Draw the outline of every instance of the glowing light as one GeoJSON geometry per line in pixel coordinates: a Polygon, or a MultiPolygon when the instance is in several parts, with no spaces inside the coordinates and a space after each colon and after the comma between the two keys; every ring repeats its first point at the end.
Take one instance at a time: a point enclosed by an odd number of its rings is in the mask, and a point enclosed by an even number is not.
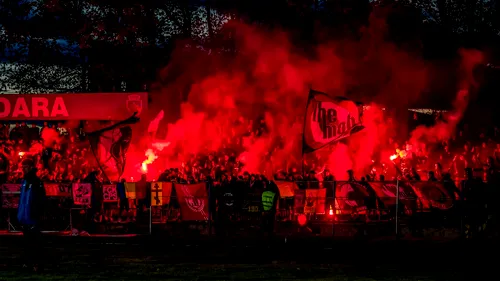
{"type": "Polygon", "coordinates": [[[20,152],[18,153],[19,157],[21,157],[22,158],[25,154],[25,152],[20,152]]]}
{"type": "Polygon", "coordinates": [[[158,157],[158,155],[157,157],[152,149],[148,149],[145,153],[145,156],[148,158],[142,162],[141,167],[141,171],[142,173],[146,173],[148,172],[148,168],[147,166],[155,161],[158,157]]]}
{"type": "Polygon", "coordinates": [[[299,216],[298,214],[297,220],[300,226],[305,226],[307,222],[307,218],[305,214],[300,214],[299,216]]]}
{"type": "Polygon", "coordinates": [[[390,158],[391,161],[395,160],[398,156],[395,154],[393,155],[391,155],[390,158]]]}
{"type": "Polygon", "coordinates": [[[332,207],[330,204],[329,215],[329,216],[333,216],[334,214],[334,212],[332,207]]]}

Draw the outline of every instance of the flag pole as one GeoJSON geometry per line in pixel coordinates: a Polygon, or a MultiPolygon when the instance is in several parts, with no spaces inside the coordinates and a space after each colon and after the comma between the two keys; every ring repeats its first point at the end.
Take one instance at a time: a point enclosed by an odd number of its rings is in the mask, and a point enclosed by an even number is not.
{"type": "Polygon", "coordinates": [[[301,167],[302,173],[303,178],[305,175],[305,156],[304,158],[305,152],[306,143],[305,138],[305,130],[307,119],[307,108],[308,108],[312,93],[313,92],[312,87],[311,88],[310,86],[305,108],[303,123],[302,138],[301,163],[301,167]]]}

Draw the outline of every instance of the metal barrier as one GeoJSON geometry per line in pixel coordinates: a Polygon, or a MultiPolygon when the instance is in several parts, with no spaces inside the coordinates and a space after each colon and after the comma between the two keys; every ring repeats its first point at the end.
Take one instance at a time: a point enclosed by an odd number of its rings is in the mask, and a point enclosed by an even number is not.
{"type": "MultiPolygon", "coordinates": [[[[470,226],[477,224],[476,220],[485,214],[471,211],[471,206],[465,201],[459,189],[448,189],[440,183],[395,181],[397,182],[300,182],[293,183],[275,182],[281,195],[274,218],[276,225],[276,232],[287,235],[302,232],[335,236],[344,231],[376,236],[422,235],[423,229],[430,229],[453,232],[457,235],[465,235],[470,226]],[[315,187],[307,189],[299,189],[305,187],[315,187]]],[[[158,188],[150,190],[152,200],[138,210],[136,205],[131,204],[126,222],[119,222],[121,208],[118,207],[118,202],[103,202],[102,208],[94,208],[74,206],[67,197],[49,200],[43,226],[45,230],[62,231],[81,229],[107,233],[115,231],[146,233],[161,231],[176,233],[184,225],[188,225],[188,231],[208,235],[232,232],[259,233],[263,225],[260,194],[261,190],[257,189],[239,190],[243,187],[240,182],[227,185],[206,185],[206,196],[193,196],[196,194],[176,194],[180,192],[189,192],[190,185],[177,185],[159,199],[158,188]]],[[[4,227],[10,231],[18,230],[15,208],[3,208],[4,227]]]]}

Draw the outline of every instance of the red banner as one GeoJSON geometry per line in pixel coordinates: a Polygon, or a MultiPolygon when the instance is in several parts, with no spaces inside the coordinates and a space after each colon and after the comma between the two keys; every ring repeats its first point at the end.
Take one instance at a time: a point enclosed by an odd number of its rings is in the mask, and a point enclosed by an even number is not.
{"type": "Polygon", "coordinates": [[[90,205],[91,201],[92,188],[91,184],[87,183],[74,183],[72,186],[72,193],[73,197],[74,205],[90,205]]]}
{"type": "Polygon", "coordinates": [[[187,221],[199,221],[208,220],[208,196],[206,190],[206,183],[199,183],[197,184],[174,184],[175,189],[181,209],[181,214],[182,220],[187,221]]]}
{"type": "Polygon", "coordinates": [[[118,201],[117,189],[116,184],[111,184],[113,185],[103,185],[103,201],[106,202],[114,202],[118,201]]]}
{"type": "Polygon", "coordinates": [[[278,182],[275,182],[279,189],[281,198],[293,197],[294,196],[294,192],[297,188],[296,183],[292,182],[282,182],[276,181],[278,182]]]}
{"type": "Polygon", "coordinates": [[[22,95],[15,94],[9,95],[0,95],[0,120],[120,120],[128,118],[135,112],[140,112],[146,110],[148,101],[147,93],[90,93],[86,94],[44,94],[22,95]]]}
{"type": "Polygon", "coordinates": [[[46,196],[53,197],[70,197],[71,195],[71,184],[53,183],[44,183],[44,187],[46,192],[46,196]]]}

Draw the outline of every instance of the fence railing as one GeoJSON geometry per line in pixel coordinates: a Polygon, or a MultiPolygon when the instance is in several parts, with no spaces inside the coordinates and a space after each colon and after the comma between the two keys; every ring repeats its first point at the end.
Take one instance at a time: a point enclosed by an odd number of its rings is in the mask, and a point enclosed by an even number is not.
{"type": "MultiPolygon", "coordinates": [[[[192,184],[179,184],[168,182],[151,182],[144,186],[143,183],[126,183],[127,200],[119,199],[116,185],[64,184],[45,184],[48,200],[42,227],[46,230],[59,231],[78,229],[92,230],[92,232],[132,231],[138,233],[150,233],[160,228],[169,229],[172,233],[179,224],[186,223],[204,225],[201,233],[208,234],[223,232],[228,229],[240,229],[247,233],[249,228],[259,230],[262,223],[261,192],[265,186],[235,182],[223,184],[204,183],[192,184]]],[[[330,225],[332,229],[348,225],[360,225],[375,224],[390,235],[399,235],[410,230],[417,233],[417,228],[450,228],[462,233],[473,217],[485,215],[470,211],[471,207],[462,195],[465,183],[459,189],[452,184],[433,182],[351,182],[339,181],[337,182],[275,182],[279,196],[275,217],[276,231],[294,232],[297,230],[314,228],[323,225],[330,225]]],[[[2,185],[2,227],[11,231],[18,230],[16,211],[20,185],[2,185]]]]}

